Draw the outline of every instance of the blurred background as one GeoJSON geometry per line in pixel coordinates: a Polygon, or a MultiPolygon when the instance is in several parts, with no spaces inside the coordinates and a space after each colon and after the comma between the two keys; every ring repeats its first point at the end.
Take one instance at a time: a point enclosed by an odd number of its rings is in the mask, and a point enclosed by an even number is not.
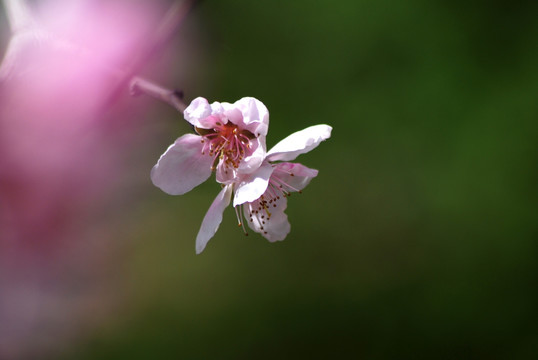
{"type": "MultiPolygon", "coordinates": [[[[292,132],[322,122],[334,127],[332,138],[297,160],[321,172],[302,193],[289,199],[287,213],[293,229],[284,242],[271,244],[253,232],[246,238],[238,227],[232,209],[226,210],[221,227],[202,255],[194,255],[194,241],[203,217],[220,188],[212,180],[179,197],[169,196],[152,185],[148,173],[164,150],[180,135],[192,131],[178,112],[166,104],[147,97],[130,97],[126,88],[110,95],[117,83],[91,62],[73,61],[43,45],[26,53],[22,65],[0,87],[0,359],[275,359],[361,358],[370,359],[530,359],[538,356],[538,201],[538,21],[538,2],[436,1],[255,1],[199,1],[164,50],[144,63],[138,73],[165,86],[184,90],[187,102],[200,95],[212,101],[234,101],[246,95],[262,100],[271,112],[268,148],[292,132]]],[[[47,1],[30,3],[38,19],[73,42],[87,46],[107,64],[119,67],[129,63],[172,3],[165,1],[47,1]]],[[[4,9],[0,15],[0,46],[7,49],[10,33],[4,9]]]]}

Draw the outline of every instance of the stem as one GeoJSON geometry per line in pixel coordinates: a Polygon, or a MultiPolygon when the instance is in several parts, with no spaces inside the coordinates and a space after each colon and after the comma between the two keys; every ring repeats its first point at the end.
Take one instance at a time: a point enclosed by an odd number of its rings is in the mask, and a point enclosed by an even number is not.
{"type": "Polygon", "coordinates": [[[145,79],[138,77],[136,77],[131,80],[130,87],[131,94],[134,96],[137,96],[141,94],[145,94],[152,97],[156,99],[167,103],[173,107],[180,112],[183,113],[187,105],[182,101],[183,94],[181,91],[168,89],[161,86],[145,79]]]}

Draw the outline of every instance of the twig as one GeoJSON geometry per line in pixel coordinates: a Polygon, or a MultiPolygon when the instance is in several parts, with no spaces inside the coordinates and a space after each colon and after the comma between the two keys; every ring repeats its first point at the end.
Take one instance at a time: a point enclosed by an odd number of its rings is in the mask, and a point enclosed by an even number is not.
{"type": "Polygon", "coordinates": [[[183,95],[182,91],[178,90],[171,90],[163,87],[159,85],[147,80],[139,77],[132,78],[130,85],[130,91],[133,96],[137,96],[141,94],[145,94],[154,98],[162,101],[167,103],[173,107],[180,112],[183,113],[187,105],[182,101],[183,95]]]}

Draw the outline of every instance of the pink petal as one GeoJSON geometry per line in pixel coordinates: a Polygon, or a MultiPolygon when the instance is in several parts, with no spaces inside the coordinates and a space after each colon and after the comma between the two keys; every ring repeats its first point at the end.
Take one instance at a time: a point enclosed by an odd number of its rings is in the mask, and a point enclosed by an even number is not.
{"type": "Polygon", "coordinates": [[[196,253],[199,254],[203,251],[209,241],[215,234],[218,229],[223,217],[223,213],[225,209],[229,204],[231,200],[232,189],[232,185],[227,185],[222,189],[213,202],[205,216],[202,223],[196,239],[196,253]]]}
{"type": "Polygon", "coordinates": [[[225,103],[223,115],[224,114],[225,119],[229,119],[230,122],[237,125],[243,125],[243,115],[240,110],[233,105],[228,103],[225,103]]]}
{"type": "Polygon", "coordinates": [[[279,178],[279,180],[284,182],[288,186],[286,190],[298,191],[302,190],[308,185],[312,178],[316,177],[318,174],[318,170],[311,169],[299,163],[294,163],[284,162],[276,165],[275,169],[273,174],[279,178]]]}
{"type": "MultiPolygon", "coordinates": [[[[269,123],[269,112],[265,105],[260,101],[252,97],[244,97],[234,103],[235,107],[241,111],[243,124],[235,123],[236,125],[241,126],[252,133],[256,136],[266,136],[267,134],[269,123]]],[[[232,117],[230,121],[235,122],[232,117]]]]}
{"type": "Polygon", "coordinates": [[[309,152],[320,144],[324,140],[328,139],[331,135],[332,127],[327,125],[315,125],[294,133],[277,143],[267,154],[267,160],[271,161],[275,161],[279,160],[284,161],[290,161],[295,159],[298,155],[309,152]]]}
{"type": "Polygon", "coordinates": [[[240,181],[236,185],[233,205],[234,207],[241,204],[254,201],[262,196],[265,192],[269,183],[269,179],[273,171],[273,166],[266,162],[253,173],[242,177],[240,181]]]}
{"type": "Polygon", "coordinates": [[[266,150],[265,139],[264,135],[259,137],[251,140],[251,153],[246,156],[241,162],[238,168],[238,173],[245,174],[251,173],[259,168],[265,158],[266,150]]]}
{"type": "Polygon", "coordinates": [[[234,182],[236,180],[237,172],[236,170],[226,165],[223,161],[219,161],[216,167],[215,175],[216,177],[216,181],[221,184],[230,184],[234,182]]]}
{"type": "Polygon", "coordinates": [[[214,127],[215,123],[218,119],[217,117],[210,117],[213,112],[211,107],[206,99],[202,97],[197,97],[199,98],[194,99],[184,111],[184,118],[190,123],[194,126],[199,128],[210,129],[214,127]]]}
{"type": "Polygon", "coordinates": [[[187,134],[177,139],[165,152],[151,171],[151,179],[154,185],[171,195],[181,195],[189,191],[209,178],[211,171],[212,158],[206,154],[202,156],[202,148],[201,137],[193,134],[187,134]]]}
{"type": "MultiPolygon", "coordinates": [[[[210,105],[211,109],[211,114],[215,115],[219,115],[219,116],[224,113],[225,109],[225,106],[229,104],[227,103],[214,102],[210,105]]],[[[226,120],[225,124],[227,122],[226,120]]]]}
{"type": "Polygon", "coordinates": [[[256,232],[259,233],[271,242],[284,240],[287,235],[290,231],[291,227],[284,211],[287,205],[286,197],[282,197],[275,203],[277,207],[270,207],[271,216],[268,220],[266,215],[262,220],[261,216],[254,216],[250,219],[248,208],[248,204],[244,204],[243,207],[245,219],[249,219],[248,224],[251,229],[256,232]],[[265,221],[265,224],[262,222],[265,221]]]}

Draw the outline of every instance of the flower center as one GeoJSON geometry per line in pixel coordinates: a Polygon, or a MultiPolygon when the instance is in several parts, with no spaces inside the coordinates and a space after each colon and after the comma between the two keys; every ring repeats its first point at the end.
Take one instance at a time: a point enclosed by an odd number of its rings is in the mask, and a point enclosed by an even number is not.
{"type": "Polygon", "coordinates": [[[238,169],[240,163],[249,152],[251,147],[251,139],[256,138],[249,130],[241,130],[235,125],[229,122],[225,124],[218,122],[213,129],[206,129],[194,128],[203,138],[201,141],[204,145],[202,148],[202,154],[207,154],[214,158],[212,170],[215,170],[216,164],[222,164],[228,168],[238,169]]]}

